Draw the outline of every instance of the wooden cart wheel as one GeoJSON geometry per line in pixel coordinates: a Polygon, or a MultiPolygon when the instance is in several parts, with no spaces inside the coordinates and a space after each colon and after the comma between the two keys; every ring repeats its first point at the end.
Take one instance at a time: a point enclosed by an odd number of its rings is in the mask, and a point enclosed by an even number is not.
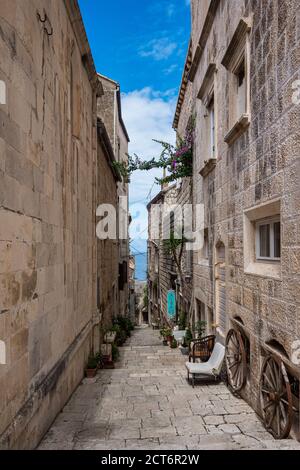
{"type": "Polygon", "coordinates": [[[226,342],[226,362],[227,372],[229,383],[234,392],[239,392],[244,386],[246,382],[247,374],[247,370],[246,353],[243,339],[241,334],[238,330],[230,329],[227,335],[226,342]]]}
{"type": "Polygon", "coordinates": [[[292,413],[293,409],[292,404],[292,397],[291,388],[286,369],[282,361],[272,356],[268,355],[264,360],[262,367],[260,381],[260,393],[262,413],[266,429],[277,439],[283,439],[289,436],[292,424],[292,413]]]}

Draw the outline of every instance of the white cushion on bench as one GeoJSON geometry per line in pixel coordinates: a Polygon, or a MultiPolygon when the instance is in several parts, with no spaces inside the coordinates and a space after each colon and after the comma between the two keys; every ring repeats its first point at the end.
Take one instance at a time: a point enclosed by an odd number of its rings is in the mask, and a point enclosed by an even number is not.
{"type": "Polygon", "coordinates": [[[202,363],[198,363],[186,362],[186,367],[189,373],[194,374],[200,374],[212,376],[217,376],[220,374],[225,354],[225,348],[221,343],[216,343],[212,352],[210,359],[206,362],[202,363]]]}

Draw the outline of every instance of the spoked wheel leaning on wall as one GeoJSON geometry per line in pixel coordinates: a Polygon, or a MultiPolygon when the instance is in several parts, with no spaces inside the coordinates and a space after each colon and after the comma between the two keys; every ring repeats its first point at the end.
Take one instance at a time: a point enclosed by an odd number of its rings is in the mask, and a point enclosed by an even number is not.
{"type": "Polygon", "coordinates": [[[283,439],[289,436],[291,428],[293,411],[291,387],[287,372],[284,363],[280,359],[270,355],[265,357],[262,367],[260,381],[260,394],[262,413],[266,429],[277,439],[283,439]]]}
{"type": "Polygon", "coordinates": [[[244,340],[241,332],[234,329],[230,329],[227,335],[226,342],[226,350],[225,357],[227,370],[227,374],[230,387],[236,393],[242,390],[246,382],[247,376],[247,363],[246,350],[244,340]]]}

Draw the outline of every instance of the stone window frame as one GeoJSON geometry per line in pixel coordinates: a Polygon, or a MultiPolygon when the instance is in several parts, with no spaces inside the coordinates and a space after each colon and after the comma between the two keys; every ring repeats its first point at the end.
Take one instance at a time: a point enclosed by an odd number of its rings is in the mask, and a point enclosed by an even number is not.
{"type": "Polygon", "coordinates": [[[229,73],[229,129],[224,138],[225,142],[230,145],[239,137],[243,134],[250,124],[251,120],[250,91],[250,55],[251,51],[250,42],[250,35],[252,28],[252,16],[241,19],[233,36],[221,63],[226,68],[229,73]],[[245,112],[238,116],[237,113],[237,92],[236,88],[237,82],[237,73],[243,61],[244,61],[245,73],[245,112]]]}
{"type": "Polygon", "coordinates": [[[201,231],[203,244],[201,250],[200,248],[197,252],[197,265],[202,266],[209,266],[209,230],[207,226],[205,226],[201,231]]]}
{"type": "Polygon", "coordinates": [[[244,211],[243,216],[243,229],[244,251],[244,270],[245,274],[250,274],[270,278],[281,279],[281,264],[282,258],[278,259],[257,259],[257,223],[263,221],[264,219],[275,220],[275,219],[281,221],[281,199],[276,199],[253,207],[244,211]]]}
{"type": "MultiPolygon", "coordinates": [[[[205,119],[211,116],[209,110],[213,99],[214,103],[214,127],[215,131],[214,148],[214,153],[206,156],[207,157],[204,162],[204,164],[199,173],[204,178],[215,168],[217,159],[218,151],[217,133],[218,125],[217,118],[218,120],[218,107],[216,91],[217,89],[217,68],[215,63],[210,63],[208,67],[201,86],[198,95],[198,99],[200,99],[205,107],[207,113],[204,117],[205,119]]],[[[209,143],[207,136],[206,148],[211,148],[211,132],[209,132],[209,143]]],[[[209,125],[211,126],[211,122],[209,125]]]]}

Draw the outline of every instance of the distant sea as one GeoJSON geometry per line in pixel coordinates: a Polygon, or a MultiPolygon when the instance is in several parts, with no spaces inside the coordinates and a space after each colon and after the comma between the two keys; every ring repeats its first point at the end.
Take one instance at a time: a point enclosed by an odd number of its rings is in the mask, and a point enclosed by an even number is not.
{"type": "Polygon", "coordinates": [[[131,254],[136,257],[135,258],[136,266],[135,275],[135,279],[140,281],[144,281],[147,280],[147,240],[137,239],[135,239],[131,241],[131,254]]]}

